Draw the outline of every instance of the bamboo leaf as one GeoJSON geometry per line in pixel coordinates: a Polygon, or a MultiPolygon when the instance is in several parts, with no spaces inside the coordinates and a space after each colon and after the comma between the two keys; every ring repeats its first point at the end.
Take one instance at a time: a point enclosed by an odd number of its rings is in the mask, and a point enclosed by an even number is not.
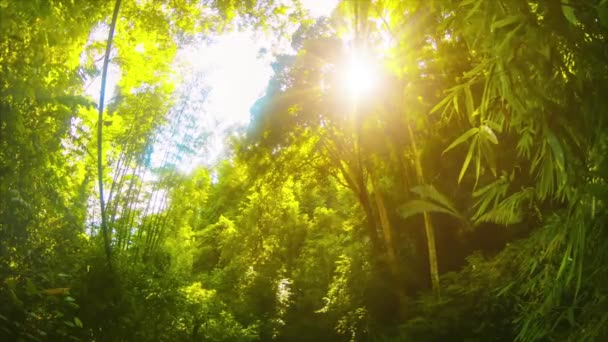
{"type": "Polygon", "coordinates": [[[497,29],[511,25],[512,25],[523,19],[524,18],[520,15],[514,15],[498,20],[493,23],[491,27],[492,32],[496,29],[497,29]]]}
{"type": "Polygon", "coordinates": [[[481,129],[480,130],[487,139],[488,140],[495,145],[498,144],[498,140],[495,134],[489,126],[484,124],[485,125],[481,125],[481,129]]]}
{"type": "Polygon", "coordinates": [[[576,26],[580,24],[579,20],[578,19],[575,14],[574,9],[570,4],[570,0],[563,0],[562,6],[562,11],[564,15],[565,18],[572,24],[576,26]]]}
{"type": "Polygon", "coordinates": [[[480,2],[482,1],[474,0],[466,0],[462,1],[459,5],[460,7],[464,7],[469,5],[475,2],[475,1],[480,2]]]}
{"type": "Polygon", "coordinates": [[[453,204],[448,197],[438,191],[433,185],[428,184],[424,185],[415,186],[411,191],[416,193],[422,197],[426,197],[440,204],[444,207],[448,209],[452,212],[454,216],[461,216],[456,209],[453,204]]]}
{"type": "Polygon", "coordinates": [[[494,150],[491,147],[487,142],[483,142],[480,144],[481,150],[481,151],[485,160],[489,166],[492,173],[496,178],[497,172],[496,159],[494,154],[494,150]]]}
{"type": "MultiPolygon", "coordinates": [[[[484,71],[487,65],[487,64],[491,62],[487,59],[483,60],[470,70],[464,73],[463,76],[464,79],[473,79],[477,76],[483,74],[484,71]]],[[[460,87],[469,88],[470,88],[471,83],[469,81],[469,83],[461,85],[452,88],[460,87]]]]}
{"type": "Polygon", "coordinates": [[[477,144],[476,164],[476,176],[475,181],[476,179],[475,186],[476,188],[477,184],[477,183],[479,179],[481,171],[481,150],[479,140],[477,144]]]}
{"type": "Polygon", "coordinates": [[[404,218],[408,218],[415,215],[420,214],[427,212],[433,212],[444,213],[453,216],[460,217],[452,212],[452,211],[432,202],[420,199],[412,200],[407,202],[400,207],[398,211],[400,215],[404,218]]]}
{"type": "MultiPolygon", "coordinates": [[[[467,20],[475,14],[479,9],[482,3],[484,3],[484,1],[480,0],[476,0],[475,3],[475,4],[471,10],[469,10],[466,16],[465,20],[467,20]]],[[[470,2],[466,2],[466,4],[461,3],[460,7],[461,6],[465,6],[473,2],[474,1],[468,1],[470,2]]]]}
{"type": "Polygon", "coordinates": [[[494,207],[498,204],[498,200],[504,197],[509,187],[509,184],[503,175],[501,178],[474,192],[472,196],[478,199],[474,206],[478,208],[473,216],[473,219],[476,220],[485,214],[488,207],[489,207],[492,202],[494,207]]]}
{"type": "Polygon", "coordinates": [[[464,88],[465,98],[465,102],[467,113],[468,114],[471,116],[473,116],[474,110],[474,101],[470,87],[466,87],[464,88]]]}
{"type": "MultiPolygon", "coordinates": [[[[527,201],[529,201],[533,194],[533,188],[526,188],[524,190],[514,193],[496,205],[488,212],[478,216],[474,223],[478,224],[484,222],[489,222],[506,225],[522,222],[523,216],[522,204],[527,201]]],[[[480,210],[476,215],[483,213],[480,210]]]]}
{"type": "Polygon", "coordinates": [[[474,149],[476,144],[476,140],[474,140],[471,144],[469,148],[468,152],[459,175],[458,182],[459,183],[460,183],[469,165],[472,158],[474,149]]]}
{"type": "Polygon", "coordinates": [[[83,324],[81,320],[77,317],[74,317],[74,322],[76,326],[76,327],[83,328],[83,324]]]}
{"type": "Polygon", "coordinates": [[[563,150],[561,144],[551,130],[547,130],[546,133],[547,141],[552,150],[553,157],[559,170],[563,172],[565,169],[565,159],[563,150]]]}
{"type": "Polygon", "coordinates": [[[435,113],[441,109],[447,106],[450,102],[455,97],[457,93],[454,91],[450,91],[447,96],[444,97],[438,104],[433,107],[430,111],[431,114],[435,113]]]}
{"type": "Polygon", "coordinates": [[[503,129],[502,124],[497,123],[491,120],[486,120],[484,123],[490,128],[494,131],[501,133],[503,129]]]}
{"type": "Polygon", "coordinates": [[[459,137],[450,144],[443,152],[444,153],[445,153],[466,141],[474,135],[480,131],[477,127],[473,127],[459,137]]]}
{"type": "Polygon", "coordinates": [[[572,244],[570,242],[562,258],[559,269],[556,276],[556,281],[558,281],[566,268],[568,263],[572,262],[571,253],[572,248],[572,244]]]}
{"type": "Polygon", "coordinates": [[[499,297],[503,295],[512,288],[515,284],[516,283],[512,282],[500,289],[501,290],[497,292],[496,297],[499,297]]]}

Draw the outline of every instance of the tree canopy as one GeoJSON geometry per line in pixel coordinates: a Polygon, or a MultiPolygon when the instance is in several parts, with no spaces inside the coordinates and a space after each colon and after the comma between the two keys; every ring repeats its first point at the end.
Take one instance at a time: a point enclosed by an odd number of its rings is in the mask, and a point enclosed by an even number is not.
{"type": "Polygon", "coordinates": [[[312,17],[299,0],[152,0],[78,1],[48,0],[0,0],[0,340],[14,341],[608,341],[608,0],[491,1],[341,0],[329,16],[312,17]],[[232,129],[219,162],[185,171],[180,165],[212,147],[200,117],[213,83],[203,88],[205,74],[187,78],[175,64],[179,52],[236,29],[273,35],[272,73],[264,93],[251,106],[249,124],[232,129]],[[109,69],[121,75],[115,85],[107,83],[109,69]],[[99,93],[92,97],[86,87],[100,81],[99,93]]]}

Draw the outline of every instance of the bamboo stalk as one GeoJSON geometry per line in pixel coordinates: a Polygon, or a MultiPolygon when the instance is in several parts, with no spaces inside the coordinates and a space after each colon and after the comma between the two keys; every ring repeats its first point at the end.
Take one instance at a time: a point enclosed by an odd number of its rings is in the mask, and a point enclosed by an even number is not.
{"type": "Polygon", "coordinates": [[[103,143],[103,134],[102,130],[103,124],[103,116],[105,97],[105,91],[107,79],[107,72],[113,39],[120,6],[122,0],[116,0],[109,32],[108,34],[107,45],[103,65],[101,83],[98,118],[98,156],[97,154],[99,193],[99,197],[101,213],[101,229],[104,240],[104,244],[108,267],[112,269],[111,253],[110,238],[108,232],[106,218],[103,187],[103,153],[102,149],[103,143]]]}

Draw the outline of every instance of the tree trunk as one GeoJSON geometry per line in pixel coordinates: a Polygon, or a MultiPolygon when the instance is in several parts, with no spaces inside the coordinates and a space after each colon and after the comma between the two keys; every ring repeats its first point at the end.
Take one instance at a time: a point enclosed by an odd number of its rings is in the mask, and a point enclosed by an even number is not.
{"type": "Polygon", "coordinates": [[[395,249],[395,243],[393,237],[393,229],[385,202],[379,187],[378,181],[371,169],[369,172],[374,194],[375,201],[386,248],[387,256],[388,260],[387,261],[390,272],[394,282],[394,289],[399,301],[399,311],[403,318],[405,316],[405,310],[406,294],[403,279],[395,249]]]}
{"type": "MultiPolygon", "coordinates": [[[[434,230],[429,213],[425,212],[423,213],[429,260],[429,267],[432,287],[434,295],[439,299],[440,293],[440,288],[438,266],[434,230]]],[[[424,176],[421,161],[421,153],[417,147],[415,137],[410,124],[408,121],[407,126],[409,133],[413,150],[415,167],[417,179],[419,184],[424,184],[424,176]]]]}
{"type": "Polygon", "coordinates": [[[102,148],[103,144],[103,135],[102,131],[103,123],[103,116],[105,97],[105,90],[107,78],[107,72],[114,33],[120,6],[121,0],[116,0],[109,32],[108,35],[106,50],[104,58],[101,83],[98,118],[98,167],[99,198],[101,214],[101,228],[103,237],[106,256],[109,268],[112,269],[110,238],[107,225],[106,218],[103,187],[103,152],[102,148]]]}

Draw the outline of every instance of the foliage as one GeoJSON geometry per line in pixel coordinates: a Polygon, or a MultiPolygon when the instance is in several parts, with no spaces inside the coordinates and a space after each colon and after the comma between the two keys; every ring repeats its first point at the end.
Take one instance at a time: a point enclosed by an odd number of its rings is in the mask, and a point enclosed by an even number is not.
{"type": "Polygon", "coordinates": [[[302,4],[283,1],[122,1],[109,62],[121,74],[100,122],[96,122],[98,103],[85,95],[85,85],[98,78],[107,41],[94,38],[108,29],[112,2],[39,0],[0,2],[0,339],[24,341],[239,341],[548,340],[599,341],[608,339],[608,250],[607,246],[608,140],[606,116],[608,85],[608,1],[480,1],[341,1],[329,18],[305,19],[302,4]],[[178,76],[174,61],[177,51],[234,27],[264,29],[282,37],[292,31],[291,50],[277,55],[265,94],[253,105],[250,126],[234,129],[228,153],[216,164],[184,172],[180,167],[209,146],[198,118],[209,88],[196,95],[189,90],[205,76],[178,76]],[[354,57],[367,59],[377,80],[377,87],[354,97],[341,83],[354,57]],[[103,241],[99,208],[92,201],[101,192],[95,181],[99,142],[109,240],[103,241]],[[105,247],[110,247],[112,267],[107,267],[105,247]],[[92,133],[103,127],[101,140],[92,133]]]}

